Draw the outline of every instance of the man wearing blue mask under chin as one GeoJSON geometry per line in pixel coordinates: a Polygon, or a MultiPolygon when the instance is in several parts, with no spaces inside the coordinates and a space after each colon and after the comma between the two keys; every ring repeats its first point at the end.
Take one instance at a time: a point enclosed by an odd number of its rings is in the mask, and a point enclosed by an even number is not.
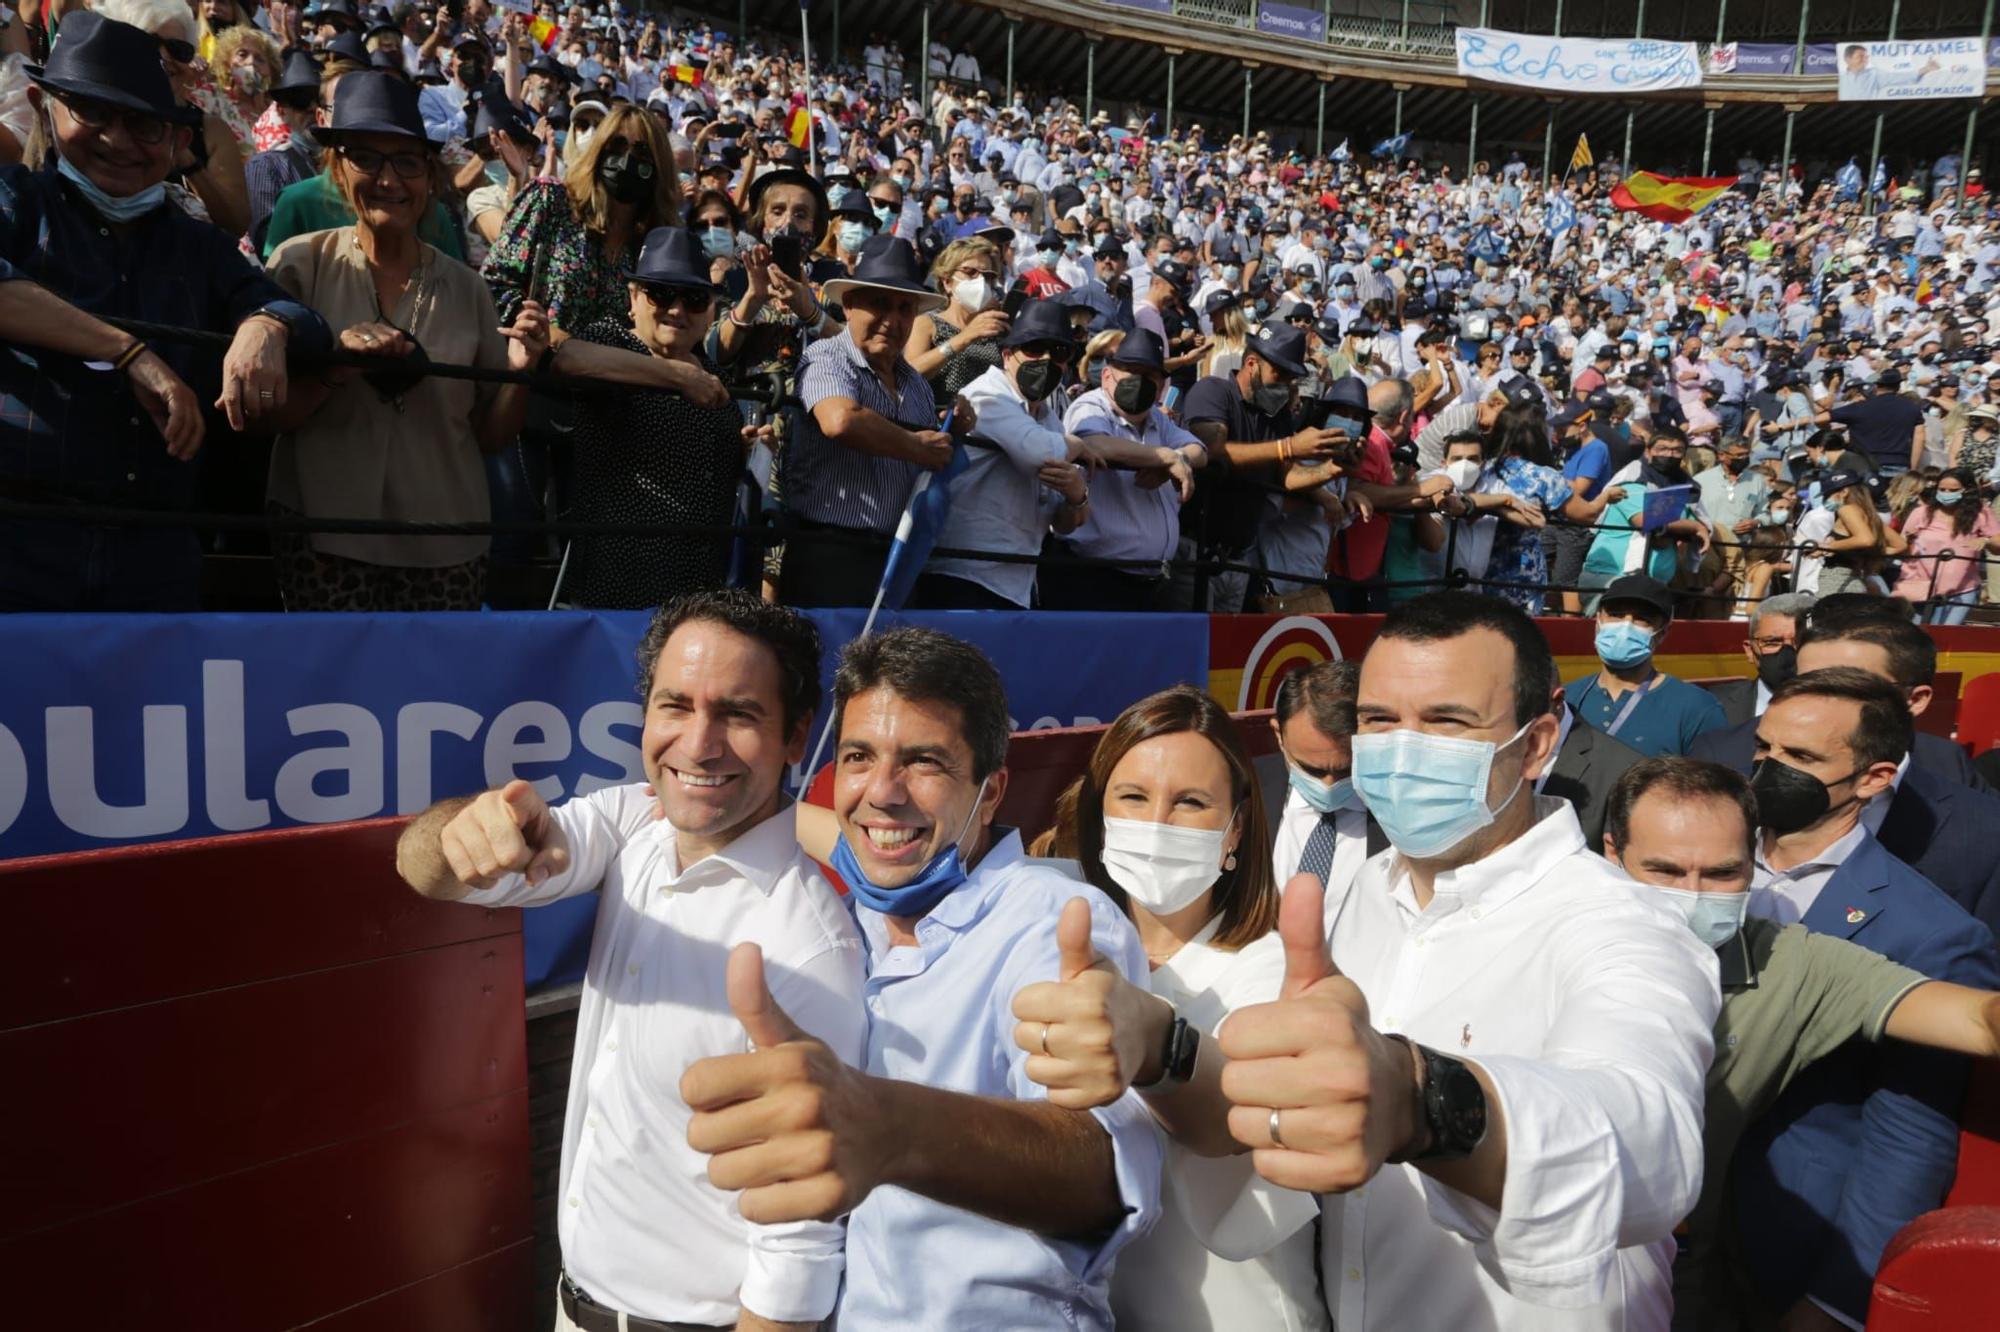
{"type": "Polygon", "coordinates": [[[1409,1327],[1413,1309],[1426,1327],[1542,1332],[1665,1326],[1671,1309],[1672,1229],[1692,1205],[1701,1179],[1701,1096],[1719,998],[1716,959],[1672,910],[1639,892],[1587,846],[1571,806],[1531,790],[1556,750],[1558,724],[1550,709],[1551,652],[1532,619],[1500,599],[1451,590],[1410,601],[1387,616],[1360,669],[1352,780],[1393,847],[1368,861],[1329,924],[1310,878],[1289,885],[1279,917],[1287,970],[1278,1001],[1236,1009],[1219,1033],[1231,1136],[1254,1150],[1257,1173],[1280,1186],[1326,1195],[1320,1232],[1329,1310],[1343,1332],[1409,1327]]]}
{"type": "Polygon", "coordinates": [[[755,1053],[698,1062],[681,1084],[695,1115],[688,1132],[718,1186],[743,1189],[743,1213],[763,1223],[848,1217],[847,1280],[836,1317],[848,1332],[921,1328],[1111,1328],[1109,1282],[1114,1256],[1158,1217],[1163,1140],[1136,1091],[1092,1111],[1055,1107],[1026,1072],[1037,1039],[1048,1054],[1045,1029],[1022,1049],[1010,1005],[1023,986],[1111,969],[1143,989],[1147,959],[1129,919],[1099,891],[1026,859],[1017,831],[992,827],[1007,784],[1008,716],[1003,688],[990,660],[970,645],[931,630],[899,629],[850,643],[836,677],[835,812],[841,834],[831,861],[848,885],[869,958],[866,1071],[848,1068],[760,996],[743,1023],[755,1053]]]}
{"type": "Polygon", "coordinates": [[[1615,737],[1647,757],[1684,754],[1697,736],[1728,725],[1722,705],[1707,691],[1659,671],[1652,658],[1673,617],[1672,594],[1664,584],[1643,574],[1627,574],[1610,583],[1598,604],[1595,647],[1605,669],[1568,686],[1569,705],[1586,724],[1615,737]]]}
{"type": "Polygon", "coordinates": [[[1327,912],[1334,912],[1368,857],[1388,847],[1388,839],[1369,814],[1353,784],[1351,744],[1355,729],[1355,703],[1360,665],[1350,661],[1329,661],[1285,675],[1277,692],[1272,726],[1287,767],[1288,791],[1274,838],[1273,877],[1282,888],[1299,872],[1311,873],[1323,882],[1327,912]]]}

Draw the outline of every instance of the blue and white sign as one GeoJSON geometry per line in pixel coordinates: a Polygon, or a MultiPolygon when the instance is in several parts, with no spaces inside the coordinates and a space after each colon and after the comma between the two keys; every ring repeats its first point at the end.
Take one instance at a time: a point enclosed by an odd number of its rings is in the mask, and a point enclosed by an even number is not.
{"type": "Polygon", "coordinates": [[[1456,30],[1456,64],[1459,75],[1487,82],[1509,84],[1553,93],[1617,95],[1699,87],[1702,80],[1702,62],[1696,43],[1630,39],[1561,38],[1463,26],[1456,30]]]}
{"type": "Polygon", "coordinates": [[[1325,14],[1323,8],[1280,3],[1276,0],[1258,0],[1256,23],[1258,32],[1289,37],[1316,43],[1325,42],[1325,14]]]}
{"type": "MultiPolygon", "coordinates": [[[[579,612],[446,615],[9,616],[0,652],[0,858],[412,813],[440,799],[526,778],[551,802],[644,778],[639,747],[642,720],[633,655],[649,616],[579,612]]],[[[1210,627],[1204,615],[1118,616],[957,612],[885,616],[885,622],[926,624],[962,636],[989,653],[1006,683],[1016,730],[1107,722],[1128,704],[1169,684],[1207,681],[1210,627]]],[[[527,979],[531,986],[579,977],[594,904],[586,900],[531,911],[527,921],[527,979]]],[[[861,629],[863,611],[812,611],[823,637],[828,685],[837,650],[861,629]]]]}
{"type": "Polygon", "coordinates": [[[1985,52],[1978,38],[1945,38],[1919,41],[1875,42],[1843,42],[1838,46],[1838,97],[1843,101],[1933,100],[1984,96],[1986,80],[1985,52]]]}

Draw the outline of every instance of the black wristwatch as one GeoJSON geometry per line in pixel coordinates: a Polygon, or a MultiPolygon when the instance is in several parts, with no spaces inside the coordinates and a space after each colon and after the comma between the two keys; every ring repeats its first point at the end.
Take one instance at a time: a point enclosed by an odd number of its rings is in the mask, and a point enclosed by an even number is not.
{"type": "Polygon", "coordinates": [[[1400,1159],[1410,1161],[1463,1159],[1477,1147],[1485,1134],[1487,1119],[1486,1096],[1475,1075],[1464,1062],[1402,1037],[1397,1037],[1409,1045],[1422,1066],[1421,1110],[1425,1131],[1422,1148],[1400,1159]]]}
{"type": "Polygon", "coordinates": [[[1161,1076],[1154,1081],[1137,1089],[1144,1090],[1187,1085],[1195,1070],[1198,1054],[1200,1032],[1177,1013],[1164,1035],[1160,1056],[1161,1076]]]}

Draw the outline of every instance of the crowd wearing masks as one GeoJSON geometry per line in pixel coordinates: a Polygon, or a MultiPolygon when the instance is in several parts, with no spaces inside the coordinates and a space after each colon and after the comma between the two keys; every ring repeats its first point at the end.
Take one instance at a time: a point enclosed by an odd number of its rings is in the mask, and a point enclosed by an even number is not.
{"type": "MultiPolygon", "coordinates": [[[[163,425],[146,355],[119,370],[125,425],[102,443],[76,441],[24,388],[3,479],[30,502],[438,522],[573,519],[715,527],[773,519],[788,533],[713,561],[665,543],[626,544],[614,577],[600,540],[346,541],[318,532],[273,547],[284,605],[360,609],[479,604],[492,566],[563,560],[556,604],[643,606],[726,579],[802,604],[865,604],[918,474],[947,472],[956,546],[1029,562],[1004,577],[963,556],[929,571],[919,604],[1098,610],[1383,610],[1452,580],[1541,614],[1592,614],[1611,581],[1640,571],[1669,585],[1681,616],[1741,619],[1766,596],[1886,591],[1937,624],[1960,623],[1988,597],[2000,439],[2000,340],[1990,339],[2000,241],[1979,171],[1948,152],[1864,190],[1842,161],[1737,162],[1738,185],[1682,222],[1663,222],[1612,203],[1619,163],[1545,178],[1525,163],[1306,151],[1281,140],[1081,110],[1063,90],[994,91],[974,53],[941,36],[918,80],[883,35],[806,67],[793,44],[607,6],[438,6],[104,0],[86,12],[148,35],[167,85],[156,90],[136,45],[94,72],[60,73],[90,33],[59,53],[62,14],[21,26],[59,72],[0,71],[0,149],[61,184],[57,207],[145,233],[168,211],[229,236],[253,275],[300,237],[370,225],[340,182],[360,118],[410,143],[424,188],[410,244],[482,277],[505,328],[533,304],[549,340],[509,338],[524,369],[594,382],[531,397],[510,431],[445,432],[414,482],[301,494],[284,460],[290,416],[209,396],[163,425]],[[665,308],[707,323],[670,354],[634,335],[639,251],[681,229],[704,266],[665,308]],[[657,438],[697,438],[692,474],[612,458],[576,436],[579,418],[650,421],[657,438]],[[62,104],[163,145],[156,165],[127,181],[62,132],[62,104]],[[978,424],[999,393],[1044,435],[978,424]],[[851,317],[871,293],[895,293],[883,321],[851,317]],[[1033,344],[1007,340],[1039,303],[1033,344]]],[[[9,605],[194,608],[200,554],[241,551],[244,537],[188,533],[162,581],[22,568],[9,605]]],[[[407,322],[446,294],[433,282],[415,308],[368,310],[401,334],[359,344],[412,376],[434,355],[407,322]]],[[[152,302],[56,284],[48,294],[88,313],[133,316],[152,302]]],[[[53,271],[34,232],[16,225],[16,271],[53,271]]],[[[92,540],[156,554],[165,539],[110,525],[92,540]]],[[[434,319],[483,319],[459,283],[434,319]]]]}
{"type": "MultiPolygon", "coordinates": [[[[1635,748],[1599,730],[1532,619],[1506,600],[1457,589],[1412,598],[1387,616],[1362,656],[1287,673],[1269,719],[1237,720],[1203,689],[1180,685],[1136,701],[1106,727],[1052,807],[1009,806],[1006,685],[979,650],[935,628],[900,627],[852,641],[835,667],[829,804],[792,803],[784,772],[805,755],[821,681],[818,632],[797,611],[728,589],[690,594],[659,610],[639,650],[645,780],[548,805],[525,780],[432,806],[401,834],[397,869],[423,895],[489,908],[597,897],[561,1157],[559,1328],[1030,1326],[1598,1329],[1859,1327],[1884,1246],[1951,1187],[1969,1058],[2000,1055],[2000,881],[1978,847],[2000,799],[1917,730],[1936,650],[1900,600],[1866,593],[1769,604],[1749,650],[1785,664],[1742,682],[1747,725],[1705,756],[1635,748]],[[1252,723],[1282,765],[1252,760],[1252,723]]],[[[1619,624],[1645,623],[1665,589],[1638,574],[1606,594],[1619,624]]]]}

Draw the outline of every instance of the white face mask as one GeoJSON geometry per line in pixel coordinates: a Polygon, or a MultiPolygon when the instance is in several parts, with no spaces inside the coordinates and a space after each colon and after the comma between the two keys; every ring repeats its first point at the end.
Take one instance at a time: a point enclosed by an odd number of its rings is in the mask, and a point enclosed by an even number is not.
{"type": "Polygon", "coordinates": [[[1462,459],[1446,463],[1443,469],[1459,493],[1469,491],[1477,481],[1482,469],[1481,462],[1473,459],[1462,459]]]}
{"type": "Polygon", "coordinates": [[[1228,829],[1198,829],[1160,823],[1106,817],[1104,821],[1103,865],[1108,876],[1138,904],[1155,915],[1171,914],[1186,907],[1212,886],[1222,873],[1228,829]]]}
{"type": "Polygon", "coordinates": [[[961,280],[953,286],[953,297],[962,310],[975,314],[984,310],[992,300],[992,285],[986,277],[981,277],[961,280]]]}

